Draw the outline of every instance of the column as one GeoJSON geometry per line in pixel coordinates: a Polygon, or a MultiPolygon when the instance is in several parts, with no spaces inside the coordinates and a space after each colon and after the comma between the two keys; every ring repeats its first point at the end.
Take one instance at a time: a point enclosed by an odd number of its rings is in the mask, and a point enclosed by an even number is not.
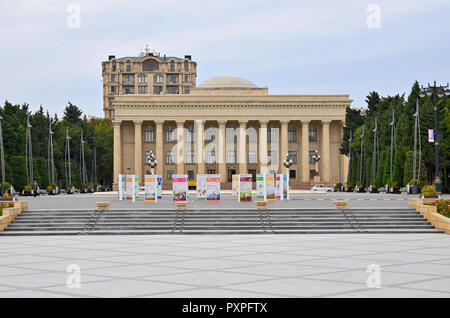
{"type": "Polygon", "coordinates": [[[156,147],[155,155],[157,162],[156,171],[156,175],[160,175],[164,180],[164,152],[163,143],[164,139],[163,128],[164,121],[155,121],[156,127],[156,137],[155,135],[156,147]]]}
{"type": "Polygon", "coordinates": [[[309,124],[310,120],[302,120],[302,150],[301,148],[302,156],[301,154],[302,158],[301,164],[302,168],[302,181],[305,182],[309,182],[310,177],[309,176],[309,124]]]}
{"type": "Polygon", "coordinates": [[[321,155],[323,173],[322,174],[323,178],[323,182],[328,183],[332,182],[331,181],[330,176],[330,125],[331,121],[329,120],[323,120],[322,123],[322,157],[321,155]]]}
{"type": "Polygon", "coordinates": [[[197,169],[197,173],[200,174],[204,174],[205,172],[204,150],[204,126],[205,120],[196,120],[195,123],[197,132],[196,147],[197,169]]]}
{"type": "Polygon", "coordinates": [[[184,120],[182,121],[176,121],[177,127],[177,141],[176,152],[176,156],[177,174],[184,174],[184,120]]]}
{"type": "Polygon", "coordinates": [[[113,158],[114,162],[114,169],[113,190],[117,190],[117,186],[118,176],[121,172],[121,121],[117,121],[115,120],[113,121],[114,131],[114,154],[113,158]]]}
{"type": "Polygon", "coordinates": [[[227,178],[226,167],[226,125],[227,121],[225,120],[218,120],[219,130],[218,151],[218,165],[221,182],[226,182],[227,178]]]}
{"type": "Polygon", "coordinates": [[[239,170],[239,174],[246,174],[248,173],[247,168],[247,164],[246,143],[246,132],[247,120],[240,120],[239,123],[239,137],[238,150],[239,148],[238,154],[239,170]]]}
{"type": "Polygon", "coordinates": [[[132,122],[134,122],[135,132],[135,163],[134,165],[135,175],[138,175],[139,179],[139,182],[143,184],[143,166],[142,161],[143,163],[142,150],[142,125],[143,121],[141,120],[136,120],[132,122]]]}
{"type": "Polygon", "coordinates": [[[287,173],[287,169],[283,166],[283,162],[286,158],[286,154],[288,153],[288,127],[289,121],[287,120],[284,120],[280,121],[281,127],[280,140],[280,144],[279,165],[279,169],[280,173],[287,173]]]}
{"type": "Polygon", "coordinates": [[[268,160],[267,139],[267,126],[268,120],[262,120],[258,123],[260,124],[259,133],[259,161],[260,173],[265,174],[267,173],[268,160]]]}

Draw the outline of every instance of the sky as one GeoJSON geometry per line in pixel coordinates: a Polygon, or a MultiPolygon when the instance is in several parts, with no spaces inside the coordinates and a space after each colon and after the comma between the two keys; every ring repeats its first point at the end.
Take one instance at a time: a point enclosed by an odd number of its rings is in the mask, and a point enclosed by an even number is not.
{"type": "Polygon", "coordinates": [[[0,104],[7,100],[15,104],[29,103],[34,112],[41,105],[51,113],[61,115],[68,101],[80,107],[86,115],[102,116],[102,91],[101,64],[110,54],[117,57],[137,56],[146,46],[168,56],[191,55],[198,64],[197,85],[214,76],[236,76],[246,78],[260,87],[268,87],[271,94],[349,94],[353,102],[352,107],[366,107],[365,98],[372,90],[384,96],[409,93],[415,80],[424,85],[437,80],[438,84],[445,84],[450,81],[450,40],[450,0],[405,0],[385,1],[343,0],[339,1],[265,0],[149,0],[145,1],[103,0],[26,0],[0,0],[0,104]]]}

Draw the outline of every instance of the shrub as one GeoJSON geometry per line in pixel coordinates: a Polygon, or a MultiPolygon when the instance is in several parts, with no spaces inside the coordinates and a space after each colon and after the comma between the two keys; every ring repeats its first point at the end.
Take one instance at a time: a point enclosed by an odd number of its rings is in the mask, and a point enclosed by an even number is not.
{"type": "Polygon", "coordinates": [[[445,200],[441,199],[441,200],[436,201],[437,212],[445,216],[450,218],[450,200],[445,200]]]}
{"type": "Polygon", "coordinates": [[[73,185],[71,183],[67,183],[69,184],[66,184],[66,189],[68,190],[72,189],[73,185]]]}
{"type": "Polygon", "coordinates": [[[81,186],[82,188],[86,188],[89,186],[85,183],[82,183],[81,186]]]}
{"type": "Polygon", "coordinates": [[[409,183],[412,185],[416,185],[419,186],[420,184],[420,180],[416,179],[411,179],[409,183]]]}
{"type": "Polygon", "coordinates": [[[335,185],[335,189],[340,189],[342,187],[342,183],[336,183],[335,185]]]}
{"type": "Polygon", "coordinates": [[[32,190],[32,185],[25,185],[24,188],[24,190],[32,190]]]}
{"type": "Polygon", "coordinates": [[[50,191],[54,190],[53,189],[53,187],[54,186],[51,185],[47,186],[47,190],[50,191]]]}
{"type": "Polygon", "coordinates": [[[429,186],[424,186],[422,190],[422,195],[426,196],[436,196],[437,194],[437,192],[435,186],[431,185],[427,185],[429,186]]]}
{"type": "Polygon", "coordinates": [[[1,186],[3,189],[9,189],[11,185],[10,183],[5,181],[5,182],[2,183],[1,186]]]}

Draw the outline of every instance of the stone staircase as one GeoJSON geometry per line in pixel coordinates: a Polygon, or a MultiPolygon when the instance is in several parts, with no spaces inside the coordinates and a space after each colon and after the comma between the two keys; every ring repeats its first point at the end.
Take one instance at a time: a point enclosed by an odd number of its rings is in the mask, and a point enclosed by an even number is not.
{"type": "Polygon", "coordinates": [[[143,210],[109,210],[105,211],[83,210],[32,210],[22,212],[0,235],[112,235],[116,234],[127,235],[140,234],[144,235],[157,234],[273,234],[341,233],[444,233],[435,228],[413,209],[348,209],[344,210],[328,209],[270,209],[266,211],[259,211],[255,209],[196,209],[178,212],[173,209],[143,210]]]}

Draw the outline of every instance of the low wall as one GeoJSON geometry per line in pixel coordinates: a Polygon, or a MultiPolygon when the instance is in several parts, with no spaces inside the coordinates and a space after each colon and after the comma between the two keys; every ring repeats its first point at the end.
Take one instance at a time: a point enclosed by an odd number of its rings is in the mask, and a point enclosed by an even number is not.
{"type": "Polygon", "coordinates": [[[28,210],[28,202],[26,201],[14,201],[14,207],[7,208],[3,208],[2,212],[2,216],[0,216],[0,232],[4,230],[22,211],[24,211],[28,210]]]}
{"type": "Polygon", "coordinates": [[[436,206],[424,205],[416,205],[416,210],[425,218],[437,229],[443,230],[448,234],[450,234],[450,218],[448,218],[438,213],[437,210],[436,206]]]}

